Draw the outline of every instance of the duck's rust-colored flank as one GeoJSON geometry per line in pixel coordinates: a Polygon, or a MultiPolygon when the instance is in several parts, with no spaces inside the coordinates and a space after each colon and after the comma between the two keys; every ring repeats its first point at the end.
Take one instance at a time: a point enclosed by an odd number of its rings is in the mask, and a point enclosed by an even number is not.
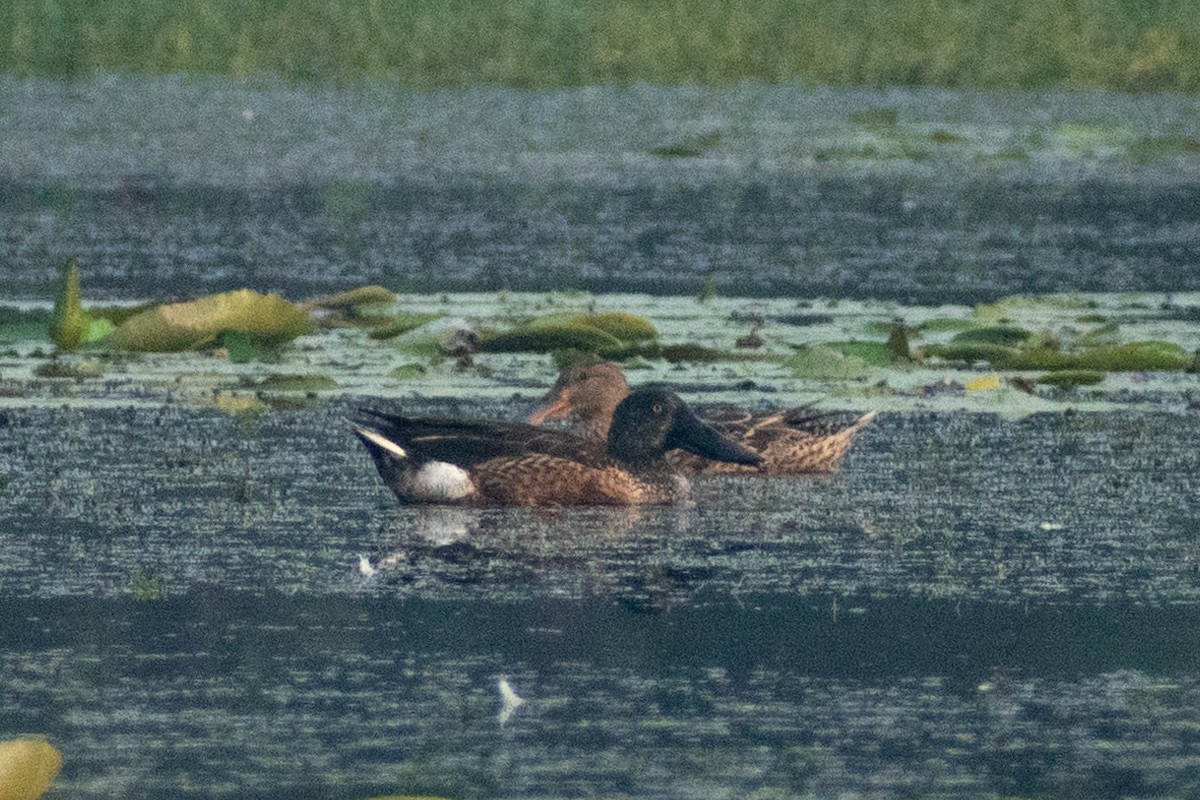
{"type": "Polygon", "coordinates": [[[688,483],[665,458],[667,450],[681,449],[709,459],[753,465],[762,458],[701,422],[675,394],[663,389],[644,389],[629,393],[612,412],[611,424],[604,440],[586,439],[571,433],[517,423],[411,418],[364,410],[355,431],[371,455],[383,479],[402,502],[542,506],[663,504],[680,499],[688,483]]]}
{"type": "MultiPolygon", "coordinates": [[[[771,475],[798,475],[829,472],[836,468],[857,435],[875,416],[874,412],[863,415],[849,425],[838,425],[830,415],[818,413],[806,406],[770,414],[728,411],[706,418],[707,424],[761,456],[761,463],[753,466],[715,461],[684,452],[671,452],[667,458],[684,473],[755,473],[771,475]]],[[[536,411],[529,418],[530,424],[539,425],[551,419],[571,419],[574,433],[589,441],[603,441],[607,435],[614,411],[630,391],[621,367],[609,362],[592,360],[581,362],[563,371],[536,411]]]]}

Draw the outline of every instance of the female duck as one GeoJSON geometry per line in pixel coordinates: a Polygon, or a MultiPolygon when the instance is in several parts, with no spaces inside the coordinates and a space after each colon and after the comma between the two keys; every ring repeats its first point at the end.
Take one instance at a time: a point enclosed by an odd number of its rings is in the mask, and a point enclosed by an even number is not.
{"type": "Polygon", "coordinates": [[[665,458],[666,451],[679,448],[711,460],[750,465],[758,464],[761,457],[702,423],[674,393],[659,387],[631,391],[612,411],[611,424],[602,443],[585,440],[572,434],[516,423],[408,418],[366,410],[355,432],[372,456],[380,474],[402,503],[442,503],[541,506],[662,504],[677,501],[688,485],[665,458]]]}
{"type": "MultiPolygon", "coordinates": [[[[709,418],[705,421],[724,435],[762,456],[758,466],[713,461],[683,453],[670,453],[669,460],[685,473],[755,472],[770,475],[795,475],[826,472],[835,469],[857,435],[875,416],[874,412],[863,415],[848,426],[834,424],[827,415],[816,413],[810,408],[801,407],[770,414],[760,414],[731,410],[709,418]]],[[[548,420],[570,418],[578,435],[592,441],[602,441],[608,432],[615,408],[630,391],[621,367],[609,362],[587,360],[565,369],[528,422],[538,426],[548,420]]]]}

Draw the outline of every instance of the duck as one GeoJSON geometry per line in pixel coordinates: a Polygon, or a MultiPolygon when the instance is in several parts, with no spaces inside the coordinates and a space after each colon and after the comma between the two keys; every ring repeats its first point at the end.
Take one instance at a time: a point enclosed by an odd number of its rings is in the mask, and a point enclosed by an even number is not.
{"type": "MultiPolygon", "coordinates": [[[[808,405],[771,413],[755,413],[730,408],[706,417],[705,422],[725,436],[760,455],[759,464],[719,462],[691,453],[672,451],[667,457],[679,471],[687,475],[738,473],[788,476],[828,473],[836,468],[856,437],[876,417],[876,411],[861,415],[849,425],[840,424],[832,415],[817,412],[808,405]]],[[[631,391],[623,371],[616,363],[594,359],[585,359],[563,370],[554,384],[528,419],[530,425],[540,426],[551,420],[568,419],[575,434],[588,441],[602,441],[607,434],[614,410],[631,391]]]]}
{"type": "Polygon", "coordinates": [[[615,405],[603,442],[585,438],[571,432],[515,422],[408,417],[362,408],[353,431],[371,456],[383,480],[402,504],[427,503],[485,506],[629,506],[673,503],[687,498],[688,482],[664,456],[676,448],[715,461],[754,465],[761,461],[761,456],[702,422],[674,392],[658,386],[632,390],[615,405]]]}

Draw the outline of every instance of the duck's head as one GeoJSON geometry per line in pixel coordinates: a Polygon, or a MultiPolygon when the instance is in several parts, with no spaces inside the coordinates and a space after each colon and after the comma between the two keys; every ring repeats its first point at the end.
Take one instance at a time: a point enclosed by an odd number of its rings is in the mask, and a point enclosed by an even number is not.
{"type": "Polygon", "coordinates": [[[678,448],[712,460],[749,465],[758,465],[762,458],[753,451],[725,437],[699,419],[675,393],[663,388],[650,387],[633,390],[616,407],[607,441],[608,455],[629,462],[639,462],[658,458],[668,451],[678,448]]]}
{"type": "Polygon", "coordinates": [[[544,397],[540,406],[529,418],[530,424],[540,425],[546,421],[573,417],[586,427],[593,426],[601,437],[607,433],[608,425],[618,404],[629,394],[629,388],[622,370],[619,366],[610,362],[589,359],[578,363],[561,372],[555,384],[544,397]]]}

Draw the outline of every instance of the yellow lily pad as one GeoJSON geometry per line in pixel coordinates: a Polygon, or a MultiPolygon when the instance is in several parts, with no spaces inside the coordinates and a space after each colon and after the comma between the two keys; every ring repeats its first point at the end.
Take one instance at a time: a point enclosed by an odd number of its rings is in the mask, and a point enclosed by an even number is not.
{"type": "Polygon", "coordinates": [[[989,373],[967,382],[964,387],[968,391],[978,392],[998,390],[1002,384],[998,373],[989,373]]]}
{"type": "Polygon", "coordinates": [[[396,301],[396,294],[380,285],[368,285],[337,294],[314,298],[306,302],[305,305],[331,310],[335,309],[344,310],[370,305],[393,305],[396,301]]]}
{"type": "Polygon", "coordinates": [[[110,338],[112,345],[120,349],[155,352],[173,352],[201,348],[212,345],[223,331],[236,331],[244,333],[257,344],[263,346],[279,345],[312,330],[311,322],[302,308],[277,295],[262,295],[247,288],[186,302],[162,305],[134,316],[119,325],[110,338]]]}
{"type": "Polygon", "coordinates": [[[43,795],[51,785],[61,769],[62,757],[58,750],[43,739],[31,738],[0,742],[0,798],[7,800],[35,800],[43,795]]]}

